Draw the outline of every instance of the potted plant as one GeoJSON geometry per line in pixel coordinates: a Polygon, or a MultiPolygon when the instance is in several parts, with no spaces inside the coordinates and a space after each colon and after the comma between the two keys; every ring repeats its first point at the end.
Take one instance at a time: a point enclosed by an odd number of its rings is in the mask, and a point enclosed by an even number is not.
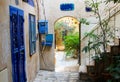
{"type": "Polygon", "coordinates": [[[109,82],[113,82],[120,81],[120,56],[118,55],[114,57],[114,62],[112,62],[110,66],[106,69],[111,75],[112,79],[109,79],[109,82]]]}

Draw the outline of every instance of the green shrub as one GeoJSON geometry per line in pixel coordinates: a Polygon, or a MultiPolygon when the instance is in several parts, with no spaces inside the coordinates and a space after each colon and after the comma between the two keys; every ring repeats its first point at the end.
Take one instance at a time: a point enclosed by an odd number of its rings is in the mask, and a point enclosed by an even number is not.
{"type": "Polygon", "coordinates": [[[71,33],[73,34],[68,34],[68,35],[64,37],[64,42],[65,48],[66,56],[72,56],[76,58],[78,56],[79,52],[80,42],[79,37],[79,33],[71,33]]]}

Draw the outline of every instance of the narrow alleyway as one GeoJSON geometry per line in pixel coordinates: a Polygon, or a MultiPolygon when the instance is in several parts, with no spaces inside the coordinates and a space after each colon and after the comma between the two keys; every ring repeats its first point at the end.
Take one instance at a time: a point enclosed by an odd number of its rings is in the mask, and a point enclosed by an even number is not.
{"type": "Polygon", "coordinates": [[[58,72],[78,72],[79,68],[78,59],[70,58],[66,58],[65,53],[64,51],[56,51],[55,54],[56,61],[55,64],[55,71],[58,72]]]}
{"type": "Polygon", "coordinates": [[[79,81],[79,76],[78,72],[56,72],[46,71],[40,70],[35,79],[34,82],[81,82],[83,81],[79,81]]]}
{"type": "Polygon", "coordinates": [[[35,82],[81,82],[83,81],[79,81],[79,71],[78,73],[79,65],[78,66],[77,62],[79,60],[71,58],[66,58],[65,55],[64,51],[56,51],[55,54],[56,61],[55,66],[55,72],[42,70],[39,71],[34,81],[35,82]]]}

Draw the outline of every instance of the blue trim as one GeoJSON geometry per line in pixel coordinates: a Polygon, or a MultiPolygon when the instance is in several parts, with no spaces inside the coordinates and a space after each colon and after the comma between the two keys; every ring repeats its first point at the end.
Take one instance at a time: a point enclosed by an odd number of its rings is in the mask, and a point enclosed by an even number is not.
{"type": "Polygon", "coordinates": [[[47,46],[51,47],[52,45],[52,43],[50,42],[42,42],[42,46],[47,46]]]}
{"type": "Polygon", "coordinates": [[[34,7],[34,0],[22,0],[25,2],[29,4],[34,7]]]}
{"type": "Polygon", "coordinates": [[[23,17],[24,19],[24,14],[23,10],[21,10],[12,6],[9,6],[10,14],[10,30],[11,46],[11,51],[12,67],[12,72],[13,82],[26,82],[26,78],[25,65],[25,53],[24,38],[24,21],[23,17]]]}
{"type": "Polygon", "coordinates": [[[32,6],[34,7],[34,1],[32,0],[28,0],[28,3],[32,6]]]}
{"type": "Polygon", "coordinates": [[[29,45],[30,55],[33,55],[36,51],[36,26],[35,15],[29,14],[29,45]]]}
{"type": "Polygon", "coordinates": [[[64,3],[60,5],[61,12],[62,11],[73,11],[74,9],[74,4],[72,3],[64,3]]]}

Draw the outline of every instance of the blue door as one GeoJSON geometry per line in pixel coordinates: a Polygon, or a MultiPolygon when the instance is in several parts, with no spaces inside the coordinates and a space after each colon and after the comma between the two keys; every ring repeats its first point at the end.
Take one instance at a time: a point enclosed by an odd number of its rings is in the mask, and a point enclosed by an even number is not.
{"type": "Polygon", "coordinates": [[[11,40],[11,51],[12,67],[12,72],[13,82],[26,82],[26,78],[25,67],[25,53],[24,38],[24,12],[21,10],[17,8],[11,6],[9,7],[10,13],[10,34],[11,38],[10,36],[11,40]]]}

